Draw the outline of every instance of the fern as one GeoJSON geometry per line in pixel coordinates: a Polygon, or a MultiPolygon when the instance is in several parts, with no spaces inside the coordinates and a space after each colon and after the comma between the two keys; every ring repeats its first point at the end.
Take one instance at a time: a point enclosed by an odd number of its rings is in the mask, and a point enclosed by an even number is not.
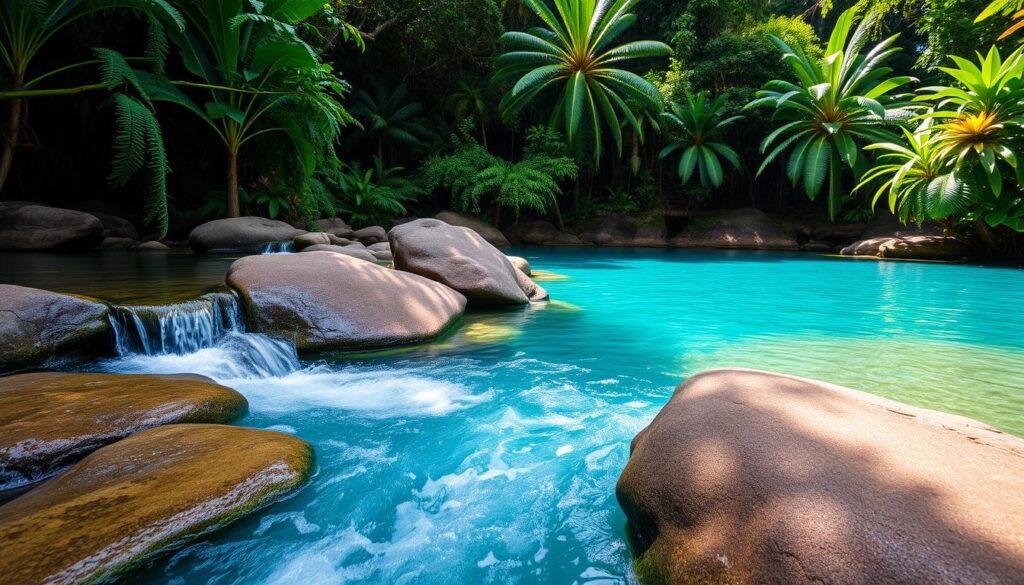
{"type": "Polygon", "coordinates": [[[113,142],[114,158],[108,180],[113,187],[123,187],[143,170],[146,174],[147,192],[144,206],[146,223],[155,227],[161,238],[166,235],[168,228],[168,213],[166,183],[166,175],[169,170],[160,126],[151,109],[140,100],[123,93],[117,93],[112,98],[115,111],[115,134],[113,142]]]}
{"type": "Polygon", "coordinates": [[[129,64],[123,55],[116,51],[103,48],[93,48],[94,52],[99,62],[100,83],[108,90],[114,92],[124,89],[129,89],[151,108],[151,101],[147,92],[140,81],[135,71],[129,64]]]}
{"type": "Polygon", "coordinates": [[[146,58],[151,62],[153,73],[157,75],[163,75],[165,68],[166,60],[170,50],[170,43],[165,30],[159,20],[149,14],[148,18],[147,41],[145,49],[146,58]]]}

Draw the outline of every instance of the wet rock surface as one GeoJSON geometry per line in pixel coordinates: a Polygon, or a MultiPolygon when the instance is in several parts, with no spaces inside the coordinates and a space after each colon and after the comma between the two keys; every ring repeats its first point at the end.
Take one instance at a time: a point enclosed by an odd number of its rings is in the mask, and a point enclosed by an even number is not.
{"type": "Polygon", "coordinates": [[[179,424],[147,430],[96,451],[58,477],[0,507],[0,574],[5,582],[21,584],[47,583],[62,584],[110,581],[164,551],[178,547],[300,488],[308,479],[314,463],[311,446],[297,438],[279,433],[218,425],[179,424]]]}
{"type": "Polygon", "coordinates": [[[109,335],[108,309],[106,305],[86,298],[13,285],[0,285],[0,371],[9,371],[38,364],[48,359],[61,357],[72,353],[85,356],[100,355],[110,350],[109,335]]]}
{"type": "Polygon", "coordinates": [[[1024,441],[1003,434],[973,420],[922,409],[853,390],[789,376],[745,370],[719,370],[693,376],[683,384],[653,422],[634,439],[630,459],[617,484],[617,497],[628,518],[637,557],[635,568],[645,583],[1013,583],[1024,573],[1024,441]]]}
{"type": "Polygon", "coordinates": [[[392,229],[389,235],[396,269],[417,274],[443,284],[465,295],[471,305],[490,306],[524,304],[530,300],[517,279],[516,270],[508,258],[472,229],[452,225],[433,219],[423,219],[403,224],[392,229]]]}
{"type": "Polygon", "coordinates": [[[230,252],[256,252],[262,245],[270,243],[289,242],[306,232],[284,222],[258,217],[241,217],[215,220],[203,224],[195,228],[189,235],[189,243],[193,250],[198,253],[225,251],[230,252]]]}
{"type": "Polygon", "coordinates": [[[250,326],[253,330],[295,342],[297,348],[304,351],[375,348],[426,341],[436,336],[462,315],[466,305],[466,297],[448,287],[417,275],[385,268],[376,264],[333,252],[316,251],[287,255],[245,257],[233,263],[227,277],[228,284],[239,292],[247,312],[250,326]]]}
{"type": "Polygon", "coordinates": [[[104,226],[100,219],[89,213],[40,205],[29,202],[0,202],[0,250],[40,251],[49,250],[68,250],[79,251],[94,248],[102,242],[104,237],[104,226]]]}
{"type": "Polygon", "coordinates": [[[0,378],[0,490],[14,488],[46,477],[103,446],[148,428],[173,423],[224,423],[236,420],[247,412],[247,402],[239,393],[200,376],[192,375],[173,376],[58,373],[31,373],[0,378]]]}
{"type": "Polygon", "coordinates": [[[496,227],[480,219],[460,214],[450,211],[444,211],[434,216],[434,218],[454,226],[465,227],[471,229],[477,233],[492,245],[498,248],[506,248],[511,246],[507,237],[496,227]]]}

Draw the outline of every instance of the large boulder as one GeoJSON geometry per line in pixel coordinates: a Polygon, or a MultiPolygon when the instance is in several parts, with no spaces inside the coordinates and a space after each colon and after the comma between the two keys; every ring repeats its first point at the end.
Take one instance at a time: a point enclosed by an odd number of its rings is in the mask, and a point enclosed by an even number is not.
{"type": "Polygon", "coordinates": [[[67,250],[80,251],[96,247],[104,240],[104,224],[93,215],[83,212],[39,205],[28,202],[0,202],[0,250],[67,250]]]}
{"type": "Polygon", "coordinates": [[[639,577],[648,583],[1017,583],[1024,574],[1024,441],[997,432],[974,420],[917,408],[857,391],[795,377],[745,370],[718,370],[695,376],[683,383],[652,423],[634,439],[630,459],[617,484],[617,497],[628,518],[639,577]]]}
{"type": "Polygon", "coordinates": [[[106,213],[90,211],[89,213],[101,221],[103,228],[103,234],[104,238],[123,238],[138,239],[138,234],[135,225],[127,219],[106,213]]]}
{"type": "Polygon", "coordinates": [[[764,212],[751,208],[711,211],[698,214],[691,218],[683,231],[671,240],[670,244],[675,247],[774,250],[798,250],[798,244],[794,234],[788,234],[779,229],[764,212]]]}
{"type": "Polygon", "coordinates": [[[60,476],[0,507],[0,581],[15,584],[53,583],[58,584],[109,582],[165,551],[185,545],[304,486],[312,470],[313,455],[311,447],[301,439],[280,433],[217,425],[180,424],[147,430],[94,452],[60,476]]]}
{"type": "Polygon", "coordinates": [[[314,226],[317,230],[331,234],[341,238],[352,238],[354,231],[345,221],[339,218],[332,218],[313,221],[314,226]]]}
{"type": "Polygon", "coordinates": [[[542,220],[532,220],[522,222],[518,225],[517,232],[519,240],[524,244],[531,245],[543,245],[557,238],[561,233],[559,229],[550,222],[542,220]]]}
{"type": "Polygon", "coordinates": [[[361,245],[347,245],[343,246],[326,244],[316,244],[303,249],[302,253],[311,252],[331,252],[353,257],[362,260],[370,262],[376,262],[378,258],[365,247],[361,245]]]}
{"type": "Polygon", "coordinates": [[[436,336],[462,315],[466,304],[465,297],[452,289],[417,275],[388,269],[375,264],[333,252],[319,251],[277,256],[251,256],[235,261],[230,268],[227,283],[240,293],[251,327],[256,331],[294,341],[299,350],[314,350],[375,348],[426,341],[436,336]]]}
{"type": "Polygon", "coordinates": [[[108,309],[106,305],[86,298],[13,285],[0,285],[0,372],[39,364],[48,359],[74,353],[83,356],[100,355],[110,351],[108,309]]]}
{"type": "Polygon", "coordinates": [[[262,246],[269,243],[289,242],[306,232],[281,221],[258,217],[241,217],[215,220],[203,224],[193,229],[189,236],[189,244],[196,253],[216,252],[255,252],[262,246]]]}
{"type": "Polygon", "coordinates": [[[454,226],[435,219],[423,219],[396,226],[389,234],[396,269],[414,273],[441,283],[465,295],[470,305],[490,306],[524,304],[530,300],[517,279],[515,268],[506,256],[477,233],[469,228],[454,226]]]}
{"type": "Polygon", "coordinates": [[[352,238],[359,241],[366,246],[387,241],[389,237],[383,227],[377,226],[371,226],[369,227],[363,228],[354,232],[352,238]]]}
{"type": "Polygon", "coordinates": [[[497,248],[506,248],[511,246],[510,242],[504,234],[496,227],[479,219],[463,215],[450,211],[444,211],[435,215],[435,218],[451,225],[468,228],[474,231],[484,238],[486,241],[497,248]]]}
{"type": "Polygon", "coordinates": [[[590,221],[580,233],[579,238],[585,242],[598,245],[613,246],[619,246],[630,245],[636,234],[638,227],[636,223],[626,215],[618,213],[613,213],[600,216],[590,221]]]}
{"type": "Polygon", "coordinates": [[[171,376],[55,373],[31,373],[0,378],[0,491],[37,481],[105,445],[146,429],[170,423],[227,423],[241,417],[247,412],[247,401],[239,393],[200,376],[188,375],[171,376]]]}
{"type": "Polygon", "coordinates": [[[532,267],[529,261],[525,258],[518,256],[508,256],[509,261],[511,262],[513,266],[520,270],[528,276],[532,275],[532,267]]]}
{"type": "Polygon", "coordinates": [[[944,261],[965,259],[971,248],[964,242],[956,238],[937,235],[910,235],[896,237],[879,237],[859,241],[842,249],[840,254],[850,256],[872,256],[880,258],[931,260],[944,261]]]}

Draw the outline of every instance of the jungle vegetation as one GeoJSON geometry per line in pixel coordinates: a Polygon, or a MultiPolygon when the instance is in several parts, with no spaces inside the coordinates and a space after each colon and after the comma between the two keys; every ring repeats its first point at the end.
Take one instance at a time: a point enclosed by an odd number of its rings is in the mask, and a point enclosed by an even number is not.
{"type": "Polygon", "coordinates": [[[339,214],[360,225],[449,207],[504,224],[530,214],[562,224],[614,211],[643,214],[743,206],[831,221],[861,221],[887,208],[907,222],[935,221],[949,231],[982,232],[991,243],[1024,231],[1024,166],[1020,160],[1024,125],[1024,3],[1019,0],[667,0],[2,0],[0,7],[0,150],[0,198],[37,200],[68,207],[110,207],[145,223],[154,235],[181,234],[199,222],[223,216],[262,215],[299,223],[339,214]]]}

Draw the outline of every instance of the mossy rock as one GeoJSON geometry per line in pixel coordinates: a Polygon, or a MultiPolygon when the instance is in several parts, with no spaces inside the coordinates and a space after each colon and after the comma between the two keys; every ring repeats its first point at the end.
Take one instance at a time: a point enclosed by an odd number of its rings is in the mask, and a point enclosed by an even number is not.
{"type": "Polygon", "coordinates": [[[92,299],[13,285],[0,285],[0,371],[7,371],[34,366],[51,358],[73,353],[83,356],[96,356],[110,351],[110,331],[107,306],[92,299]]]}
{"type": "Polygon", "coordinates": [[[0,378],[0,489],[10,489],[42,479],[103,446],[149,428],[171,423],[225,423],[238,419],[247,412],[247,401],[241,394],[201,376],[187,375],[170,376],[101,374],[35,373],[0,378]]]}
{"type": "Polygon", "coordinates": [[[218,425],[176,424],[148,430],[94,452],[64,474],[0,507],[0,573],[6,583],[90,583],[113,580],[157,555],[180,546],[291,493],[307,482],[313,466],[313,449],[303,440],[281,433],[218,425]]]}

